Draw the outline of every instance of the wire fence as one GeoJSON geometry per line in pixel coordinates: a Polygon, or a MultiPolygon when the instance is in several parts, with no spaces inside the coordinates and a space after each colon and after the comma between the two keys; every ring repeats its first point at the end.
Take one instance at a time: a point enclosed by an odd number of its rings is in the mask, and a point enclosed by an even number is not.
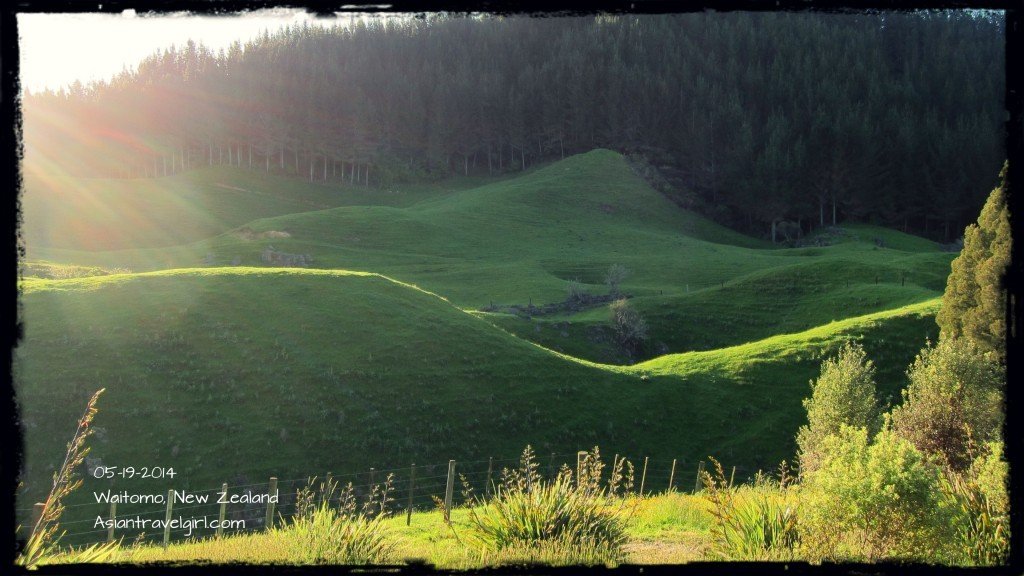
{"type": "MultiPolygon", "coordinates": [[[[148,495],[149,504],[117,501],[119,494],[108,492],[110,502],[91,502],[67,505],[78,516],[89,513],[88,517],[60,522],[62,542],[78,546],[117,540],[142,543],[170,543],[221,535],[255,532],[282,525],[295,516],[297,492],[307,487],[315,488],[328,478],[341,489],[325,500],[330,504],[338,504],[350,494],[358,508],[379,506],[380,490],[387,488],[386,513],[397,516],[438,509],[452,509],[493,494],[506,471],[520,468],[521,459],[517,457],[464,460],[335,474],[329,472],[285,479],[271,477],[265,482],[229,484],[206,488],[170,489],[168,493],[148,495]],[[372,500],[375,486],[378,500],[372,500]]],[[[667,458],[632,457],[616,454],[611,463],[605,462],[605,481],[618,460],[633,464],[632,493],[650,495],[671,491],[696,492],[701,488],[700,472],[705,469],[703,463],[667,458]]],[[[580,452],[534,455],[537,474],[552,479],[565,465],[576,475],[580,452]]],[[[42,503],[15,509],[23,518],[32,513],[32,527],[42,512],[42,503]]],[[[737,465],[728,470],[730,482],[747,478],[753,470],[737,465]]]]}

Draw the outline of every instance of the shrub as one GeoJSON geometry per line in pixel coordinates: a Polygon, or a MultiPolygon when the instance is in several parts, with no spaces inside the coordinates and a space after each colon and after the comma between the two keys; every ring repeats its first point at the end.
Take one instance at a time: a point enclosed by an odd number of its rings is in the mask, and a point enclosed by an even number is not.
{"type": "Polygon", "coordinates": [[[646,322],[627,300],[620,298],[609,305],[612,325],[619,343],[633,353],[638,351],[648,337],[648,327],[646,322]]]}
{"type": "Polygon", "coordinates": [[[620,295],[620,289],[621,283],[629,276],[629,270],[624,266],[620,264],[612,264],[605,276],[605,282],[611,295],[616,296],[620,295]]]}
{"type": "Polygon", "coordinates": [[[880,426],[879,410],[875,394],[876,387],[874,379],[875,371],[873,363],[869,360],[860,344],[847,342],[839,352],[838,356],[827,360],[822,364],[820,376],[817,381],[811,382],[812,396],[802,401],[808,415],[808,424],[798,430],[797,438],[802,474],[811,473],[816,469],[821,458],[821,447],[825,438],[838,432],[842,425],[865,428],[873,435],[880,426]]]}
{"type": "Polygon", "coordinates": [[[867,429],[843,426],[839,433],[825,439],[822,452],[823,458],[817,470],[806,476],[801,491],[802,514],[801,523],[804,550],[813,559],[862,559],[870,561],[886,558],[934,560],[944,552],[944,543],[948,539],[951,523],[950,512],[941,495],[941,472],[910,443],[888,430],[883,430],[869,444],[867,429]]]}
{"type": "MultiPolygon", "coordinates": [[[[579,482],[575,482],[571,471],[565,467],[552,479],[544,479],[536,474],[536,464],[529,445],[522,456],[519,470],[505,472],[493,498],[488,501],[476,499],[476,506],[469,511],[475,538],[485,551],[520,557],[520,552],[532,549],[544,550],[567,559],[581,559],[589,563],[621,561],[625,539],[624,498],[614,503],[607,486],[601,488],[586,471],[579,482]]],[[[592,459],[584,467],[588,470],[599,469],[592,459]]],[[[596,459],[596,448],[592,455],[596,459]]],[[[531,556],[536,562],[539,557],[531,556]]]]}
{"type": "Polygon", "coordinates": [[[1003,417],[1001,370],[997,360],[984,354],[972,341],[960,338],[943,338],[934,346],[928,346],[920,353],[908,371],[909,384],[903,392],[903,404],[892,411],[891,420],[893,430],[923,452],[936,457],[950,470],[959,473],[968,469],[980,444],[998,439],[1003,417]]]}

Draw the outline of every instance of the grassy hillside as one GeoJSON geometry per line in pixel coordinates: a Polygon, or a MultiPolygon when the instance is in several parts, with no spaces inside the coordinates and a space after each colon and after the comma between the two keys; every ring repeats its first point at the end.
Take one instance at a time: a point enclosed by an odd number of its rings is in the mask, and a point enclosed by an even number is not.
{"type": "MultiPolygon", "coordinates": [[[[16,388],[26,430],[27,492],[18,505],[40,498],[89,393],[105,386],[92,454],[104,464],[173,466],[179,474],[174,487],[210,488],[226,481],[240,484],[262,481],[271,474],[294,479],[331,470],[337,473],[403,467],[410,462],[480,461],[490,456],[513,456],[529,441],[542,453],[567,453],[599,443],[606,452],[693,462],[710,453],[750,469],[792,457],[793,436],[804,415],[800,404],[823,356],[847,338],[862,338],[880,369],[884,390],[892,394],[901,384],[901,372],[934,329],[935,300],[729,349],[674,355],[631,367],[594,364],[557,354],[516,337],[430,293],[378,275],[340,271],[232,267],[114,275],[64,280],[26,280],[23,285],[25,340],[15,352],[16,388]]],[[[96,511],[90,492],[110,485],[90,478],[72,501],[68,521],[87,522],[96,511]]],[[[167,482],[116,482],[116,489],[167,488],[167,482]]]]}
{"type": "Polygon", "coordinates": [[[229,166],[204,167],[167,177],[126,179],[78,178],[53,170],[44,175],[31,171],[26,174],[22,196],[23,223],[22,232],[31,256],[37,250],[54,248],[88,252],[174,246],[196,242],[220,234],[256,219],[348,205],[376,205],[405,206],[470,185],[477,180],[458,179],[439,185],[404,186],[381,190],[343,184],[312,184],[300,179],[281,177],[229,166]]]}
{"type": "MultiPolygon", "coordinates": [[[[595,150],[513,177],[474,186],[470,180],[444,188],[405,194],[398,200],[383,192],[331,198],[344,206],[259,219],[225,233],[190,244],[166,248],[89,252],[54,249],[38,249],[35,256],[49,260],[138,271],[194,266],[264,265],[259,254],[269,247],[288,253],[310,255],[312,268],[372,271],[425,287],[465,309],[553,303],[565,299],[570,280],[578,280],[590,294],[605,294],[604,276],[611,264],[622,264],[631,271],[622,287],[651,326],[651,341],[641,357],[734,345],[813,327],[832,320],[881,311],[937,297],[943,287],[952,255],[939,251],[937,245],[897,232],[859,226],[834,246],[774,250],[770,244],[742,236],[672,204],[633,173],[623,157],[608,150],[595,150]],[[886,237],[882,248],[873,241],[879,235],[886,237]]],[[[490,315],[490,320],[521,337],[578,357],[606,363],[628,363],[632,359],[612,339],[605,306],[578,314],[526,317],[504,314],[490,315]]],[[[213,172],[193,176],[210,183],[213,172]]]]}

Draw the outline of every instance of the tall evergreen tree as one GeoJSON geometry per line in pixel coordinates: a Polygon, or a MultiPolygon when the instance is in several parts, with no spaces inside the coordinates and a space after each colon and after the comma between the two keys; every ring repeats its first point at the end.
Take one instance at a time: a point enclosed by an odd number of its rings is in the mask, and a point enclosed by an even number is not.
{"type": "Polygon", "coordinates": [[[940,338],[962,337],[973,341],[984,351],[992,354],[1001,361],[1005,359],[1007,292],[1003,281],[1009,265],[1011,243],[1010,226],[1004,189],[1007,166],[1003,166],[1000,185],[991,192],[976,223],[968,226],[964,235],[964,244],[960,255],[952,262],[951,271],[942,301],[942,307],[936,319],[940,327],[940,338]]]}

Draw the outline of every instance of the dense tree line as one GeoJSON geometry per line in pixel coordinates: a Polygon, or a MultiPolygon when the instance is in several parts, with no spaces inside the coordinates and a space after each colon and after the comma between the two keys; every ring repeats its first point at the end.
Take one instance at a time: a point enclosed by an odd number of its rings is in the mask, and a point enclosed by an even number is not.
{"type": "Polygon", "coordinates": [[[516,170],[600,146],[639,156],[657,168],[675,188],[674,199],[740,229],[766,235],[782,222],[805,231],[845,219],[871,220],[950,241],[977,212],[1002,161],[1003,23],[1000,14],[932,12],[871,14],[699,14],[557,18],[447,17],[363,22],[347,27],[296,26],[217,53],[194,43],[156,53],[109,82],[23,95],[26,164],[47,170],[56,165],[78,174],[132,177],[161,175],[209,164],[229,164],[320,180],[386,186],[397,180],[457,173],[485,174],[516,170]]]}

